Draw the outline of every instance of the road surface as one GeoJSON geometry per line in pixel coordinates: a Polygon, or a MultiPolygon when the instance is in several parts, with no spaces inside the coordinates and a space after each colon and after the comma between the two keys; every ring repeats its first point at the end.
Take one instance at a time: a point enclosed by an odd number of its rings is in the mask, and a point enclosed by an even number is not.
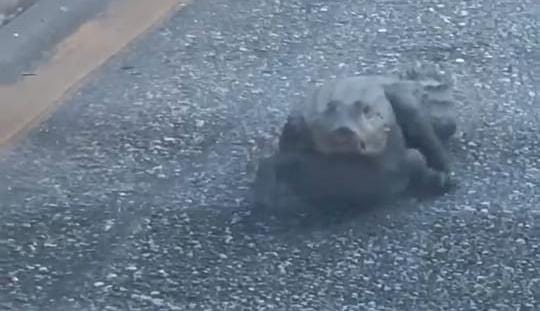
{"type": "Polygon", "coordinates": [[[303,0],[280,1],[198,0],[186,7],[161,26],[115,57],[45,122],[0,155],[0,310],[520,310],[540,310],[540,134],[538,5],[535,0],[421,1],[337,1],[303,0]],[[310,215],[260,219],[254,224],[246,198],[256,161],[268,149],[288,110],[315,82],[336,75],[382,72],[416,59],[441,62],[454,74],[464,94],[458,138],[451,148],[459,190],[430,202],[405,201],[371,213],[338,213],[323,218],[310,215]]]}

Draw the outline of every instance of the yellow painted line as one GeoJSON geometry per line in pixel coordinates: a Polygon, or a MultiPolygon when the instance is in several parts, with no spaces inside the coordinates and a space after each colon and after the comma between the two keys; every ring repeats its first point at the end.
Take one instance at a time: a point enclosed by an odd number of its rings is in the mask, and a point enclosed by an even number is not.
{"type": "Polygon", "coordinates": [[[0,85],[0,144],[5,144],[24,134],[51,114],[58,106],[62,102],[82,84],[87,76],[102,65],[111,57],[140,35],[148,31],[184,6],[188,2],[184,0],[118,0],[112,2],[103,14],[81,25],[74,33],[67,37],[56,46],[54,56],[35,70],[33,76],[27,76],[13,84],[5,85],[0,85]]]}

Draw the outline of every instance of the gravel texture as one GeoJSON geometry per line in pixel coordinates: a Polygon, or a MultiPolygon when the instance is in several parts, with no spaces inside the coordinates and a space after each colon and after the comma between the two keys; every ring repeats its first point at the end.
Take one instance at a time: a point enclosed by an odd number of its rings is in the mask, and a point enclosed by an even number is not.
{"type": "Polygon", "coordinates": [[[540,134],[538,2],[534,0],[414,1],[291,0],[283,1],[197,0],[111,62],[66,105],[13,149],[0,154],[0,310],[430,310],[540,310],[540,134]],[[291,105],[298,101],[313,83],[336,75],[385,72],[415,59],[440,62],[454,74],[463,97],[459,135],[451,147],[459,190],[425,203],[406,200],[370,213],[338,212],[326,215],[280,216],[266,219],[250,216],[246,196],[257,158],[269,151],[291,105]]]}

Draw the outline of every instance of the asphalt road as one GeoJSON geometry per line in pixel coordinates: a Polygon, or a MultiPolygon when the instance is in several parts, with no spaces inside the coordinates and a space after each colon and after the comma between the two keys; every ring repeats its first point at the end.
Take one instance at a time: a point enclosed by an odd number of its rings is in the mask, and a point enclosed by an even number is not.
{"type": "Polygon", "coordinates": [[[37,0],[0,0],[0,27],[8,23],[19,15],[31,6],[37,2],[37,0]]]}
{"type": "Polygon", "coordinates": [[[500,1],[344,1],[297,0],[285,1],[198,0],[185,8],[162,27],[132,45],[127,52],[114,58],[49,120],[0,157],[0,310],[540,310],[540,114],[538,6],[534,0],[500,1]],[[452,146],[453,163],[460,186],[456,192],[428,202],[406,200],[370,213],[345,212],[328,215],[283,216],[266,219],[249,216],[248,189],[257,158],[267,151],[288,110],[314,82],[335,75],[384,72],[413,59],[442,62],[455,76],[463,93],[460,133],[452,146]]]}

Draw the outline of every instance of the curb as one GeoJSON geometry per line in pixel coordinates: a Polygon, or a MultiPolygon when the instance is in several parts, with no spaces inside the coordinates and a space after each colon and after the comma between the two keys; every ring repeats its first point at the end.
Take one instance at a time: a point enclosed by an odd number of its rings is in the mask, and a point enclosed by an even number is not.
{"type": "Polygon", "coordinates": [[[41,0],[0,29],[0,145],[10,141],[24,133],[49,115],[66,96],[73,93],[85,78],[133,40],[158,24],[185,5],[185,0],[41,0]]]}

